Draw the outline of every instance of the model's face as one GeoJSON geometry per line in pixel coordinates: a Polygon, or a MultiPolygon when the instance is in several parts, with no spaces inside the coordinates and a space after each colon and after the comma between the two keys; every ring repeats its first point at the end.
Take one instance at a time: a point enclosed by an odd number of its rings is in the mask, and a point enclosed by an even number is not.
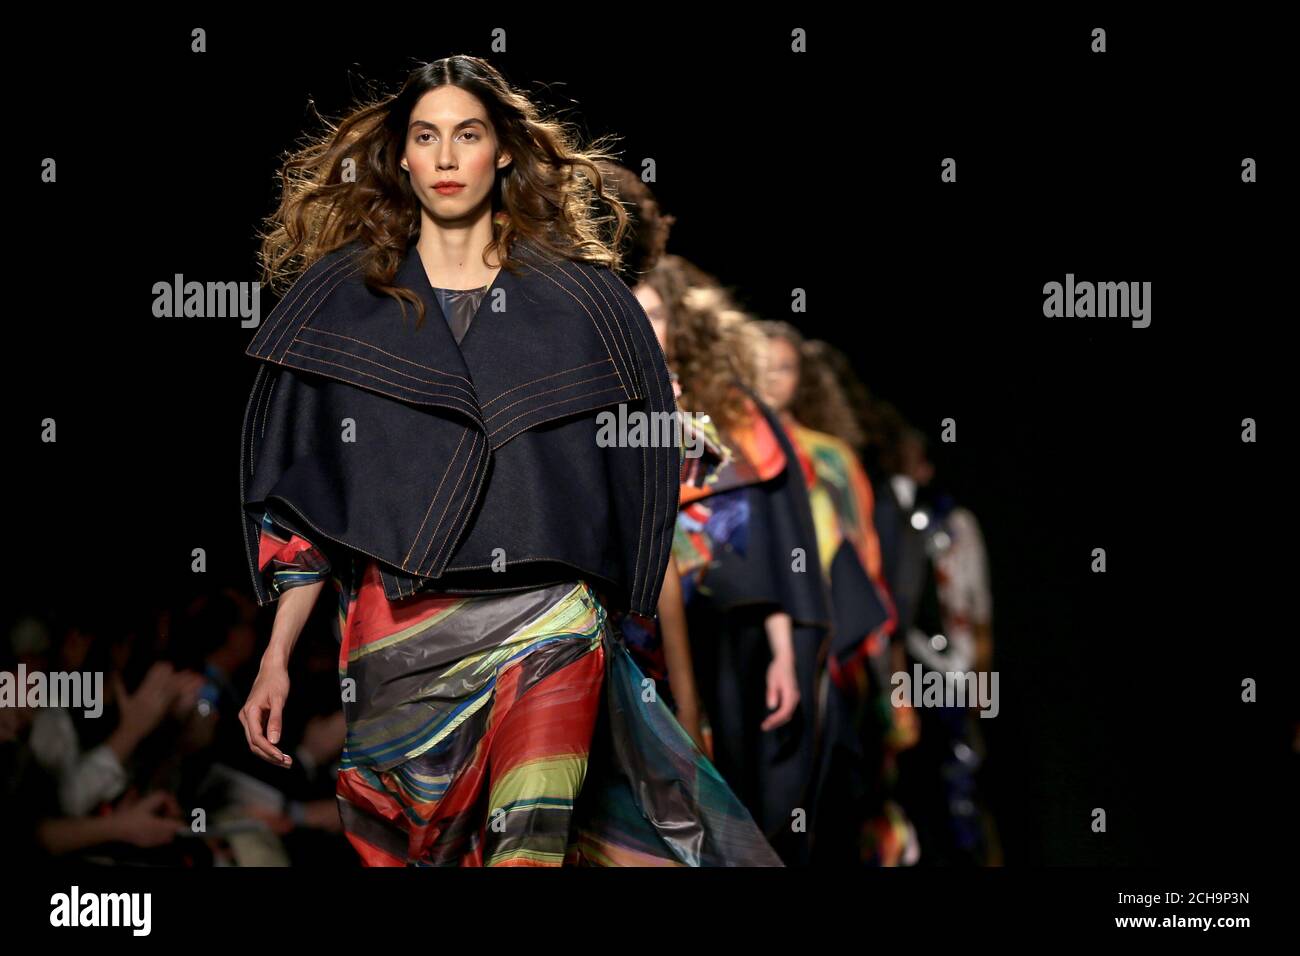
{"type": "Polygon", "coordinates": [[[436,220],[449,223],[472,219],[481,214],[484,204],[489,203],[497,169],[510,164],[509,154],[503,150],[498,157],[498,142],[484,106],[477,97],[457,87],[448,85],[430,91],[421,97],[412,111],[401,166],[410,172],[410,182],[423,207],[436,220]]]}
{"type": "Polygon", "coordinates": [[[634,294],[645,310],[661,347],[667,355],[668,308],[655,289],[645,282],[640,282],[633,290],[634,294]]]}
{"type": "Polygon", "coordinates": [[[784,411],[792,401],[798,384],[799,370],[799,356],[794,347],[783,339],[776,337],[769,337],[764,352],[764,400],[776,411],[784,411]]]}

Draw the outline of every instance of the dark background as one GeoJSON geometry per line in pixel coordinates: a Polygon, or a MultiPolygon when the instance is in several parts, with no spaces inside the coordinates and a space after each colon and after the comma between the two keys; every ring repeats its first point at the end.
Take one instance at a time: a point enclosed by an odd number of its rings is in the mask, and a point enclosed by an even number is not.
{"type": "Polygon", "coordinates": [[[13,345],[5,387],[11,434],[7,616],[55,608],[75,594],[126,608],[193,589],[190,549],[207,549],[209,580],[251,590],[235,506],[239,431],[254,364],[242,354],[251,334],[234,319],[154,319],[151,286],[178,273],[199,281],[256,280],[254,228],[273,207],[277,158],[310,123],[309,97],[330,117],[344,113],[364,77],[395,91],[413,61],[462,52],[487,56],[514,81],[596,134],[620,134],[628,166],[653,156],[661,205],[679,218],[669,248],[719,276],[762,318],[785,318],[850,352],[865,382],[931,435],[940,481],[979,516],[991,554],[1001,715],[984,726],[991,752],[986,779],[1009,864],[1245,863],[1295,853],[1295,624],[1285,605],[1294,492],[1276,450],[1290,441],[1281,397],[1292,367],[1293,200],[1279,138],[1285,125],[1280,28],[1207,19],[1147,27],[1105,15],[1059,20],[925,17],[912,21],[753,17],[714,26],[671,13],[636,23],[632,7],[548,23],[501,13],[447,23],[394,8],[313,23],[275,11],[264,21],[121,19],[27,26],[15,52],[28,58],[14,93],[10,148],[22,293],[7,316],[13,345]],[[1043,318],[1041,286],[1070,272],[1083,281],[1152,281],[1152,324],[1043,318]],[[789,52],[791,26],[809,30],[809,54],[789,52]],[[809,313],[788,315],[791,288],[807,289],[809,313]],[[57,158],[58,184],[39,183],[37,162],[57,158]],[[1089,53],[1092,26],[1108,28],[1108,53],[1089,53]],[[208,53],[189,53],[191,27],[208,29],[208,53]],[[487,31],[505,27],[510,52],[492,54],[487,31]],[[1260,704],[1240,702],[1242,678],[1258,679],[1260,704]],[[58,444],[39,442],[40,419],[57,419],[58,444]],[[940,184],[939,162],[955,156],[959,182],[940,184]],[[942,418],[957,419],[957,443],[937,443],[942,418]],[[1244,156],[1258,160],[1260,183],[1240,182],[1244,156]],[[1090,832],[1091,808],[1107,809],[1109,832],[1090,832]],[[1244,417],[1259,421],[1258,444],[1239,441],[1244,417]],[[1107,574],[1089,572],[1093,547],[1107,549],[1107,574]]]}

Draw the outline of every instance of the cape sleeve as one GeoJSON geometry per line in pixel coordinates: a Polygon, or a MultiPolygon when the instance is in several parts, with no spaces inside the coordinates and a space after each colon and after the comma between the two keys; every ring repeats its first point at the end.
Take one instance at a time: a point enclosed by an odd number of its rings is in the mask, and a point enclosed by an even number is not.
{"type": "Polygon", "coordinates": [[[780,452],[780,470],[762,482],[713,496],[715,510],[735,510],[736,520],[745,522],[744,542],[717,549],[700,583],[710,591],[712,603],[723,609],[745,605],[769,605],[773,611],[787,612],[797,625],[823,629],[830,626],[828,589],[818,567],[817,541],[809,496],[794,445],[769,408],[751,392],[753,414],[762,418],[780,452]],[[793,559],[799,551],[811,561],[812,573],[793,559]]]}
{"type": "Polygon", "coordinates": [[[807,428],[795,421],[786,433],[799,458],[812,507],[820,562],[828,581],[832,626],[827,659],[831,680],[844,690],[865,691],[869,675],[866,668],[875,667],[879,679],[887,682],[883,658],[897,621],[896,611],[882,576],[880,548],[872,518],[874,503],[869,481],[851,446],[832,435],[807,428]]]}
{"type": "MultiPolygon", "coordinates": [[[[609,479],[616,498],[613,504],[617,520],[616,535],[624,555],[625,576],[628,581],[628,610],[650,620],[657,620],[657,604],[671,551],[679,500],[682,469],[682,446],[677,441],[608,448],[607,465],[609,479]]],[[[628,403],[628,413],[643,412],[651,422],[659,422],[665,414],[679,421],[677,404],[666,359],[643,307],[627,285],[606,267],[593,270],[610,303],[618,325],[613,331],[630,368],[640,400],[628,403]]]]}
{"type": "Polygon", "coordinates": [[[318,418],[314,406],[300,399],[293,372],[263,364],[257,372],[245,414],[241,458],[241,509],[247,559],[257,602],[262,607],[274,602],[286,590],[329,577],[332,569],[331,550],[306,528],[304,521],[277,505],[278,499],[268,501],[282,476],[292,469],[301,470],[300,461],[310,462],[310,434],[318,418]],[[295,421],[300,427],[286,427],[295,421]]]}
{"type": "MultiPolygon", "coordinates": [[[[715,424],[707,418],[683,413],[680,436],[682,451],[679,497],[680,509],[675,516],[671,554],[678,560],[677,571],[685,587],[691,587],[709,553],[707,540],[702,533],[689,531],[684,526],[687,488],[704,486],[727,459],[729,453],[722,442],[715,424]],[[683,561],[690,561],[689,567],[683,567],[683,561]]],[[[667,681],[667,668],[658,621],[647,619],[640,614],[616,615],[628,649],[643,673],[658,681],[667,681]]],[[[680,391],[673,377],[674,397],[680,399],[680,391]]]]}

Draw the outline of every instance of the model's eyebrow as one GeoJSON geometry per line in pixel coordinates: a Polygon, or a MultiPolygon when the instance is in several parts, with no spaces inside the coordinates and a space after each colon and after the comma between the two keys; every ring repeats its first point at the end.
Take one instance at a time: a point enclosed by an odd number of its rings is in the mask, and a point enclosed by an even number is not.
{"type": "MultiPolygon", "coordinates": [[[[486,129],[486,124],[481,120],[477,118],[468,118],[462,120],[455,125],[453,132],[472,125],[477,125],[486,129]]],[[[410,125],[410,129],[421,128],[425,128],[437,131],[438,127],[437,124],[422,120],[413,120],[410,125]]]]}

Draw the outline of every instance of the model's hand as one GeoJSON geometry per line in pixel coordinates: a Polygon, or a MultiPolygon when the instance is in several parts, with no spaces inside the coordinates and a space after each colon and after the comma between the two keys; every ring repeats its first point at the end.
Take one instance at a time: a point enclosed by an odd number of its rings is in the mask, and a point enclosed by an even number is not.
{"type": "Polygon", "coordinates": [[[800,698],[792,655],[781,655],[773,659],[767,670],[766,685],[766,705],[776,710],[765,718],[761,726],[763,731],[767,731],[783,725],[791,719],[800,698]]]}
{"type": "Polygon", "coordinates": [[[291,758],[276,747],[280,739],[283,708],[288,696],[290,683],[286,667],[263,658],[257,677],[244,706],[238,714],[251,750],[267,762],[286,768],[291,765],[291,758]]]}

